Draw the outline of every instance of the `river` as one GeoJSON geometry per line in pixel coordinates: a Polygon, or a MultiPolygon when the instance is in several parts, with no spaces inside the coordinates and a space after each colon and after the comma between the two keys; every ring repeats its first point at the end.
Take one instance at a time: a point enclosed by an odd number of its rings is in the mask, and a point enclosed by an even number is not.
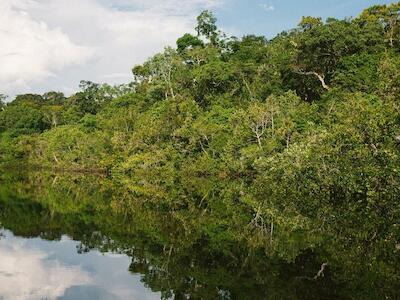
{"type": "Polygon", "coordinates": [[[399,253],[394,249],[382,249],[382,245],[371,241],[367,246],[356,241],[346,244],[345,239],[330,226],[330,233],[317,226],[295,231],[276,227],[273,235],[258,223],[231,204],[230,185],[196,181],[196,189],[203,190],[212,186],[215,201],[211,197],[204,209],[204,198],[196,196],[198,191],[189,189],[163,190],[158,186],[143,184],[142,178],[137,185],[100,176],[19,171],[8,171],[0,173],[0,299],[240,299],[395,299],[399,294],[399,253]],[[217,189],[226,189],[218,194],[217,189]]]}

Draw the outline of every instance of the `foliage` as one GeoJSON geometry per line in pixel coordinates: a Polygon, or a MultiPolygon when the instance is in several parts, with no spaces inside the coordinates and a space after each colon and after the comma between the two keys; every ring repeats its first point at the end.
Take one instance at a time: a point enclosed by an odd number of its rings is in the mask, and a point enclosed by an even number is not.
{"type": "MultiPolygon", "coordinates": [[[[207,10],[198,17],[197,36],[187,33],[177,41],[177,49],[169,47],[132,69],[133,83],[115,87],[83,81],[80,91],[66,98],[60,93],[52,92],[42,95],[21,95],[11,102],[0,106],[0,161],[16,158],[34,164],[59,169],[101,171],[107,172],[127,192],[112,205],[132,212],[138,203],[144,203],[153,209],[175,215],[190,234],[199,234],[192,245],[180,249],[194,249],[197,242],[206,240],[212,249],[224,248],[224,254],[229,253],[237,241],[288,261],[300,259],[302,251],[319,251],[322,242],[327,244],[318,256],[333,259],[344,274],[353,267],[362,273],[362,262],[352,264],[350,258],[364,257],[368,262],[369,271],[381,265],[395,277],[393,253],[398,253],[400,208],[397,199],[400,183],[399,165],[400,137],[400,71],[398,3],[368,8],[358,18],[342,20],[304,17],[297,28],[280,34],[272,40],[253,35],[228,39],[218,30],[215,16],[207,10]],[[215,221],[200,221],[195,229],[189,227],[204,213],[215,221]],[[349,258],[344,265],[338,263],[342,254],[349,258]]],[[[157,231],[153,237],[159,240],[164,238],[157,231]]],[[[132,270],[141,266],[133,264],[132,270]]]]}
{"type": "Polygon", "coordinates": [[[197,22],[198,22],[196,29],[198,36],[202,36],[209,40],[211,44],[216,45],[218,36],[216,23],[217,19],[215,17],[211,12],[206,10],[201,13],[197,18],[197,22]]]}
{"type": "Polygon", "coordinates": [[[197,37],[187,33],[177,40],[177,51],[180,53],[182,53],[189,48],[199,47],[203,47],[204,45],[204,43],[197,37]]]}
{"type": "Polygon", "coordinates": [[[30,106],[24,105],[9,105],[1,112],[0,117],[0,132],[8,131],[11,135],[16,137],[23,134],[30,134],[43,132],[44,130],[49,128],[49,125],[46,121],[44,115],[42,111],[36,108],[30,106]]]}

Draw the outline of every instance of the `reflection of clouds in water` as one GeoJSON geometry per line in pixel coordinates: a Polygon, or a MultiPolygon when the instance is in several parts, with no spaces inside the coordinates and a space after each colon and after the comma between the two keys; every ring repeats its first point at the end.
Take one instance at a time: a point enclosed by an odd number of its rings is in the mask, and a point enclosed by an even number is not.
{"type": "Polygon", "coordinates": [[[92,281],[88,273],[84,272],[80,267],[67,267],[54,260],[47,260],[48,255],[39,250],[29,249],[25,246],[23,242],[12,239],[7,239],[7,243],[0,239],[0,299],[31,299],[55,299],[63,295],[67,289],[73,286],[88,284],[92,281]]]}

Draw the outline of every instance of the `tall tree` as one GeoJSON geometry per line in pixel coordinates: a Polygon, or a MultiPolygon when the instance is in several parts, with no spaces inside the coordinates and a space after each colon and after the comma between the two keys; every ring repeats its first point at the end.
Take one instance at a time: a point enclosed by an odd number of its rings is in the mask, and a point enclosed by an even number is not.
{"type": "Polygon", "coordinates": [[[356,20],[362,25],[375,22],[382,26],[384,30],[386,40],[392,48],[400,44],[400,2],[385,5],[376,5],[369,8],[363,11],[361,15],[356,20]]]}
{"type": "Polygon", "coordinates": [[[63,104],[66,99],[65,95],[61,92],[51,91],[46,93],[42,95],[42,97],[47,105],[59,105],[63,104]]]}
{"type": "Polygon", "coordinates": [[[204,10],[197,18],[197,23],[196,30],[198,34],[198,36],[200,36],[204,37],[210,41],[212,45],[217,45],[218,43],[218,32],[216,22],[217,20],[213,13],[207,10],[204,10]]]}
{"type": "MultiPolygon", "coordinates": [[[[367,51],[373,52],[377,50],[376,46],[382,45],[382,38],[377,31],[369,31],[370,27],[361,28],[354,22],[346,20],[331,20],[322,26],[318,21],[317,25],[304,26],[308,29],[297,34],[293,37],[291,42],[295,51],[293,66],[293,71],[298,74],[304,76],[311,76],[319,81],[319,86],[326,90],[330,90],[333,76],[339,64],[344,57],[367,51]]],[[[315,84],[307,87],[312,93],[319,88],[315,84]]]]}

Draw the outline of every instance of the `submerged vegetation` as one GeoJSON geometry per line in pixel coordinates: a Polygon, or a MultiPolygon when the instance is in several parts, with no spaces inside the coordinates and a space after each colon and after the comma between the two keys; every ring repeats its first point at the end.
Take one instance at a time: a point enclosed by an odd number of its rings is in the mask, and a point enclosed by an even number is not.
{"type": "MultiPolygon", "coordinates": [[[[196,277],[200,282],[208,279],[201,268],[187,275],[187,269],[177,269],[158,278],[161,249],[170,255],[167,260],[185,260],[194,255],[205,257],[212,254],[228,264],[215,266],[215,273],[232,274],[226,270],[231,264],[249,266],[263,255],[273,259],[261,268],[277,268],[275,259],[287,262],[287,267],[276,272],[298,273],[289,264],[311,256],[314,274],[303,275],[318,281],[327,272],[341,275],[335,279],[335,288],[356,290],[360,299],[392,297],[398,291],[400,256],[400,58],[400,3],[369,7],[356,18],[344,20],[304,17],[297,28],[280,34],[271,40],[251,35],[241,38],[227,37],[219,31],[213,14],[205,10],[198,18],[197,35],[186,34],[178,40],[176,49],[169,47],[133,69],[134,80],[129,84],[114,86],[83,81],[80,92],[68,97],[56,92],[20,95],[6,105],[2,96],[0,100],[0,161],[5,164],[15,161],[35,167],[74,171],[105,172],[115,189],[111,202],[102,200],[109,192],[109,188],[99,187],[92,203],[63,202],[62,208],[54,199],[47,203],[46,196],[30,208],[18,203],[1,203],[11,209],[31,210],[44,209],[51,215],[62,214],[57,220],[66,224],[41,224],[53,228],[68,227],[69,222],[94,222],[104,230],[101,223],[125,222],[117,231],[109,233],[113,241],[126,234],[140,221],[138,234],[143,233],[150,241],[137,248],[145,258],[131,267],[147,273],[146,282],[159,289],[166,284],[182,288],[182,282],[171,281],[196,277]],[[209,248],[207,255],[201,251],[204,244],[209,248]],[[118,216],[113,219],[110,210],[118,216]]],[[[40,223],[36,217],[23,219],[40,223]]],[[[228,277],[229,285],[238,279],[228,277]]],[[[353,298],[340,293],[340,299],[353,298]]],[[[2,219],[6,218],[7,210],[2,210],[2,219]]],[[[290,295],[277,295],[291,300],[290,295]]],[[[91,239],[84,245],[90,248],[91,239]]],[[[123,247],[111,244],[106,247],[123,247]]]]}

